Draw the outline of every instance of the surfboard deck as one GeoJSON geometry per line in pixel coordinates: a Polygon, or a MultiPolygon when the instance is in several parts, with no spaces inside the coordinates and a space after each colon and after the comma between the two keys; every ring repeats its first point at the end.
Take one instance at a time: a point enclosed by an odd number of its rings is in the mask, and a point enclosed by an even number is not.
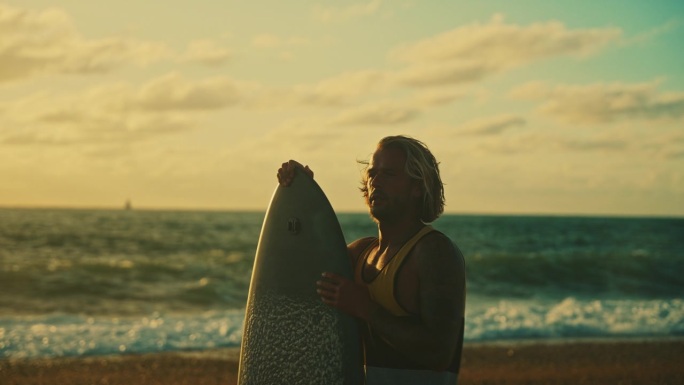
{"type": "Polygon", "coordinates": [[[316,291],[316,282],[324,271],[334,272],[353,280],[352,268],[348,258],[345,240],[336,216],[325,194],[312,178],[297,169],[291,186],[276,188],[264,220],[256,254],[246,309],[238,378],[240,385],[303,384],[363,384],[363,359],[357,322],[351,317],[322,303],[316,291]]]}

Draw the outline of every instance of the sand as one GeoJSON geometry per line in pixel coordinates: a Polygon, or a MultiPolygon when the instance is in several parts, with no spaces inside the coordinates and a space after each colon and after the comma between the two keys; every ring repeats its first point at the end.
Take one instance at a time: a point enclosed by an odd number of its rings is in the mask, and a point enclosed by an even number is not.
{"type": "MultiPolygon", "coordinates": [[[[459,385],[480,384],[650,384],[684,384],[684,339],[668,340],[630,341],[584,341],[549,343],[529,343],[465,344],[459,385]]],[[[80,358],[35,359],[23,360],[0,360],[0,385],[12,385],[57,384],[61,385],[102,384],[118,385],[237,384],[238,350],[217,351],[196,353],[173,353],[80,358]]]]}

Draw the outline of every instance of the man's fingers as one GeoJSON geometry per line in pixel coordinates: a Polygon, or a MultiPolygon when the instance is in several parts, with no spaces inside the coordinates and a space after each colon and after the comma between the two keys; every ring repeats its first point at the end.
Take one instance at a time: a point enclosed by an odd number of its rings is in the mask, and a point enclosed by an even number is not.
{"type": "Polygon", "coordinates": [[[287,187],[291,184],[294,178],[297,167],[301,169],[313,179],[313,172],[308,166],[304,166],[298,162],[294,160],[289,160],[289,161],[282,163],[277,175],[278,182],[283,186],[287,187]]]}
{"type": "Polygon", "coordinates": [[[337,292],[339,289],[340,284],[337,282],[333,282],[324,280],[321,280],[317,281],[317,286],[319,290],[323,290],[331,292],[337,292]]]}
{"type": "Polygon", "coordinates": [[[330,281],[341,283],[345,278],[335,273],[329,272],[323,272],[321,276],[330,281]]]}
{"type": "Polygon", "coordinates": [[[304,168],[304,166],[298,162],[294,160],[289,160],[288,162],[288,166],[293,168],[298,166],[304,168]]]}
{"type": "Polygon", "coordinates": [[[314,173],[313,172],[309,167],[308,165],[304,167],[305,173],[311,177],[312,178],[314,177],[314,173]]]}
{"type": "Polygon", "coordinates": [[[281,168],[278,170],[277,177],[279,183],[284,186],[287,186],[291,184],[294,172],[294,166],[290,166],[293,161],[289,161],[281,164],[281,168]]]}
{"type": "Polygon", "coordinates": [[[317,292],[324,303],[331,306],[336,306],[338,299],[340,282],[330,279],[333,278],[334,280],[334,275],[330,275],[325,273],[322,275],[325,279],[316,281],[317,288],[317,292]]]}

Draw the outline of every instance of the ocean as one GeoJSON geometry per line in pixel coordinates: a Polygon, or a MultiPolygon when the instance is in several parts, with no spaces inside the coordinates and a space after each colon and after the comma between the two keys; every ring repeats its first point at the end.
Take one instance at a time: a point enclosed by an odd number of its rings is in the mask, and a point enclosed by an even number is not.
{"type": "MultiPolygon", "coordinates": [[[[20,358],[100,355],[236,348],[240,346],[245,305],[252,266],[264,213],[246,212],[223,212],[27,209],[0,209],[0,358],[20,358]]],[[[465,255],[467,268],[466,343],[517,340],[540,340],[657,338],[684,337],[684,218],[618,218],[543,216],[445,215],[432,225],[452,238],[465,255]]],[[[367,214],[338,214],[347,241],[377,233],[367,214]]]]}

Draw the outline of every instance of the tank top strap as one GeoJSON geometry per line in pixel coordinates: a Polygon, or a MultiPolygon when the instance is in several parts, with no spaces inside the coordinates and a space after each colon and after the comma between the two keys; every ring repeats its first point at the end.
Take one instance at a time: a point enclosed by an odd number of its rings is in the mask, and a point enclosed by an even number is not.
{"type": "Polygon", "coordinates": [[[359,255],[355,263],[354,270],[354,274],[355,282],[360,283],[364,283],[363,276],[363,268],[371,251],[378,243],[378,238],[372,238],[372,239],[359,255]]]}
{"type": "Polygon", "coordinates": [[[396,279],[396,274],[403,264],[404,261],[408,255],[419,241],[427,234],[435,230],[430,225],[426,225],[404,244],[394,257],[391,259],[380,273],[381,276],[388,277],[392,283],[392,292],[394,292],[394,283],[396,279]]]}
{"type": "Polygon", "coordinates": [[[431,225],[426,225],[420,230],[411,238],[406,242],[388,264],[388,266],[393,264],[397,265],[401,265],[401,263],[417,243],[425,235],[435,230],[431,225]]]}

